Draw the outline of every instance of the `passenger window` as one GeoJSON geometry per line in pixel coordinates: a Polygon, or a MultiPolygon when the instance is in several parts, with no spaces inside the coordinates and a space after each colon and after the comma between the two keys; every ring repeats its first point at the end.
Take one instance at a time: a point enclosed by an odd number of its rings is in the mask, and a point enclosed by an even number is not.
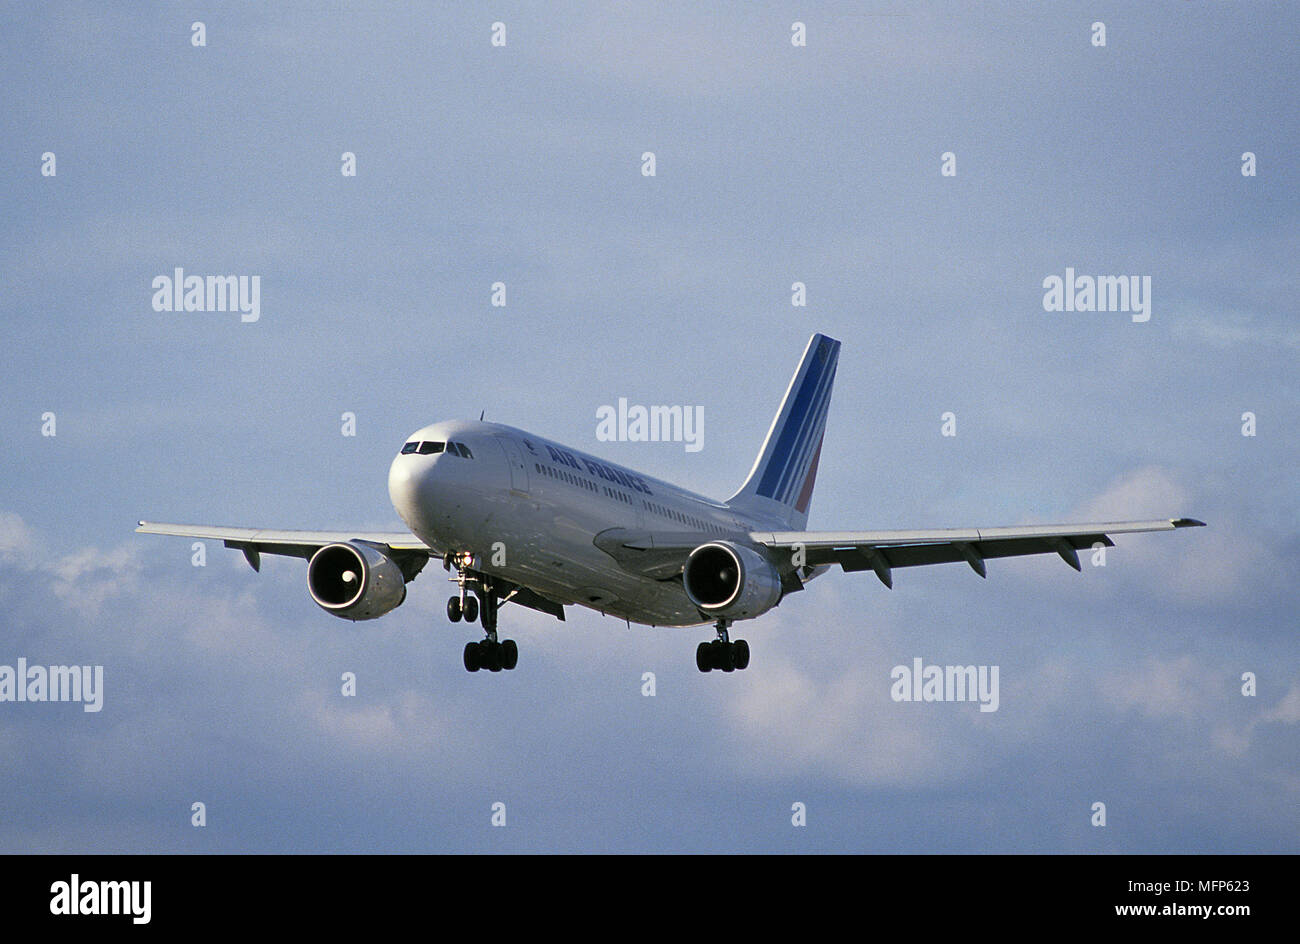
{"type": "Polygon", "coordinates": [[[426,442],[419,443],[418,453],[422,455],[436,454],[444,451],[445,443],[441,442],[426,442]]]}
{"type": "Polygon", "coordinates": [[[416,453],[419,445],[418,440],[405,443],[401,450],[401,454],[403,455],[416,453]]]}

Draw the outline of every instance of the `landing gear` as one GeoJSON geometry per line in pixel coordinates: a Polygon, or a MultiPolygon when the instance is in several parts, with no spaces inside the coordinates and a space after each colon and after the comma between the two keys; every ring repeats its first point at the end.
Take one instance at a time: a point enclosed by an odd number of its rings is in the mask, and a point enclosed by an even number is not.
{"type": "Polygon", "coordinates": [[[467,643],[464,649],[463,660],[466,670],[472,672],[484,669],[494,672],[514,670],[518,662],[518,648],[515,640],[498,641],[494,630],[487,637],[481,641],[467,643]]]}
{"type": "Polygon", "coordinates": [[[477,600],[473,595],[468,595],[463,598],[455,596],[450,597],[447,604],[447,615],[451,622],[459,622],[462,618],[467,622],[472,623],[478,620],[479,612],[479,605],[477,600]]]}
{"type": "Polygon", "coordinates": [[[512,639],[501,643],[489,638],[479,642],[468,642],[464,648],[463,662],[467,671],[473,672],[484,669],[494,672],[514,670],[518,661],[518,647],[512,639]]]}
{"type": "Polygon", "coordinates": [[[711,641],[700,643],[697,648],[696,661],[698,670],[706,673],[714,669],[729,672],[746,669],[750,660],[750,651],[748,643],[744,640],[730,641],[728,635],[729,620],[719,619],[716,624],[717,638],[711,641]]]}
{"type": "Polygon", "coordinates": [[[460,594],[449,599],[447,609],[449,620],[457,623],[462,617],[468,622],[481,621],[486,638],[481,641],[472,641],[466,644],[463,654],[463,662],[467,671],[474,672],[483,669],[494,672],[514,670],[518,662],[518,647],[514,640],[497,641],[497,615],[500,604],[510,598],[514,591],[503,597],[488,576],[472,571],[473,554],[464,553],[449,555],[443,560],[446,569],[456,568],[456,576],[449,578],[459,586],[460,594]]]}

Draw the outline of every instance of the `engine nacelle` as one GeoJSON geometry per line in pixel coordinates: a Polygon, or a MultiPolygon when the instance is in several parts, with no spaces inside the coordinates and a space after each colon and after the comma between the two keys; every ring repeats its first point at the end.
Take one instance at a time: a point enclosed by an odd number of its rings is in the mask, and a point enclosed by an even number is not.
{"type": "Polygon", "coordinates": [[[377,548],[361,542],[327,544],[317,550],[310,560],[308,568],[308,587],[313,600],[332,615],[353,620],[365,620],[380,617],[404,602],[406,592],[404,576],[400,567],[392,558],[377,548]]]}
{"type": "Polygon", "coordinates": [[[691,553],[683,569],[683,582],[686,594],[693,604],[711,616],[730,619],[746,619],[758,616],[774,607],[781,598],[782,590],[780,576],[775,567],[764,557],[753,549],[730,542],[723,541],[701,545],[691,553]]]}

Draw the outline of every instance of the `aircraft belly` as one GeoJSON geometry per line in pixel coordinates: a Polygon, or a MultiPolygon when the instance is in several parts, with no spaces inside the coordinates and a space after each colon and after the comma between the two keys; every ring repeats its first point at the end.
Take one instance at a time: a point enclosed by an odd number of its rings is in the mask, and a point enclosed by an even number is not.
{"type": "MultiPolygon", "coordinates": [[[[593,543],[594,535],[612,525],[608,515],[583,514],[582,510],[550,502],[543,497],[531,505],[535,515],[528,539],[501,574],[561,603],[575,604],[642,624],[668,626],[700,623],[700,616],[676,582],[662,583],[625,571],[593,543]]],[[[626,524],[635,523],[634,515],[626,524]]]]}
{"type": "Polygon", "coordinates": [[[535,486],[531,496],[488,494],[475,520],[467,520],[463,510],[452,527],[419,536],[433,548],[472,549],[478,558],[480,569],[526,587],[558,603],[578,605],[645,625],[668,626],[700,625],[703,621],[676,581],[656,581],[623,570],[592,542],[595,534],[612,526],[634,526],[636,516],[629,511],[628,521],[611,520],[608,515],[586,514],[582,509],[549,501],[542,487],[535,486]]]}

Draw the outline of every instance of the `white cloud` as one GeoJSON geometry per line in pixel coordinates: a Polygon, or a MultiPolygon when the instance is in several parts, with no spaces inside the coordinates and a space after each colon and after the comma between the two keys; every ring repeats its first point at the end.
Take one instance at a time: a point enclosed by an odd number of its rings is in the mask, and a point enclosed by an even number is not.
{"type": "Polygon", "coordinates": [[[412,691],[404,691],[384,697],[382,702],[368,704],[356,697],[344,697],[338,692],[328,695],[318,690],[303,690],[298,698],[298,708],[319,734],[342,747],[374,754],[396,754],[405,757],[412,752],[429,751],[437,746],[445,732],[442,724],[438,723],[439,709],[429,697],[412,691]]]}
{"type": "Polygon", "coordinates": [[[1300,684],[1293,684],[1277,705],[1262,714],[1260,720],[1264,722],[1273,722],[1291,725],[1300,723],[1300,684]]]}
{"type": "Polygon", "coordinates": [[[1131,667],[1122,663],[1098,678],[1097,687],[1105,703],[1117,710],[1136,710],[1149,719],[1162,720],[1173,718],[1191,719],[1203,715],[1211,704],[1222,701],[1221,683],[1210,676],[1188,654],[1171,659],[1149,658],[1131,667]]]}
{"type": "Polygon", "coordinates": [[[1226,601],[1249,591],[1256,577],[1265,572],[1267,552],[1258,535],[1245,531],[1228,518],[1215,520],[1197,505],[1205,498],[1184,485],[1174,473],[1157,466],[1146,466],[1121,475],[1102,493],[1077,510],[1074,520],[1098,522],[1186,517],[1208,519],[1206,527],[1165,532],[1113,536],[1116,547],[1107,551],[1108,576],[1118,571],[1126,589],[1189,606],[1226,601]]]}
{"type": "Polygon", "coordinates": [[[20,516],[11,512],[0,512],[0,557],[20,560],[31,552],[34,547],[32,533],[20,516]]]}
{"type": "Polygon", "coordinates": [[[138,579],[142,569],[137,548],[129,544],[106,552],[89,547],[51,561],[46,564],[53,577],[52,589],[57,597],[85,619],[98,616],[105,604],[111,599],[137,596],[139,590],[138,579]]]}

